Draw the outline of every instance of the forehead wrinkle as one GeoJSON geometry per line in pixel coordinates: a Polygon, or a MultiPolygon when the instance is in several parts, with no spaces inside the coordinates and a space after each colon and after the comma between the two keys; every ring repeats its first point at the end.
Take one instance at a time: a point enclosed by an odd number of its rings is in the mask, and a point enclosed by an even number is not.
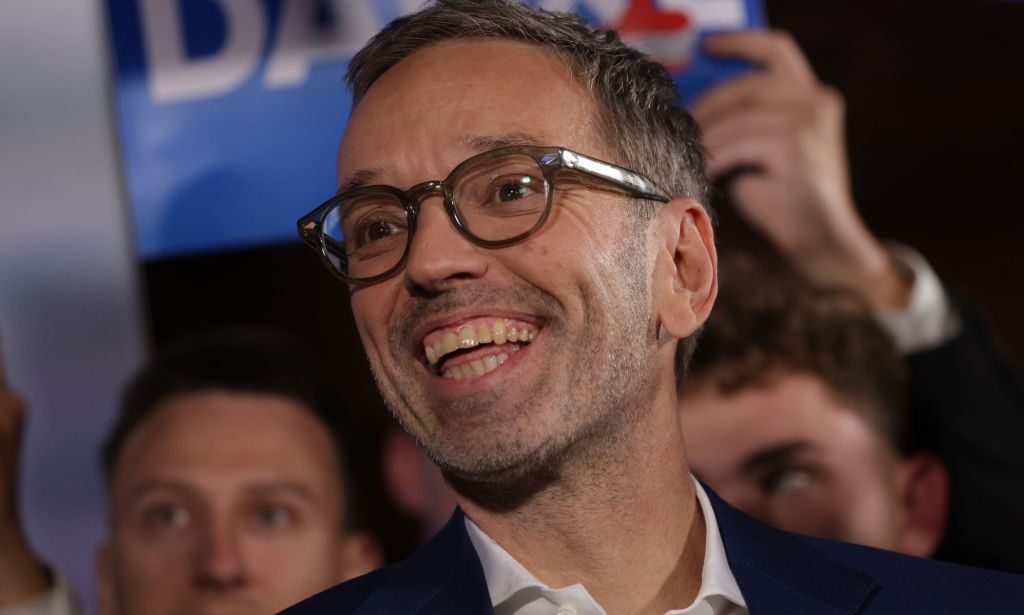
{"type": "Polygon", "coordinates": [[[341,194],[353,190],[371,185],[377,182],[377,178],[381,175],[377,169],[361,169],[356,171],[345,181],[338,188],[336,194],[341,194]]]}
{"type": "Polygon", "coordinates": [[[288,494],[293,495],[308,501],[312,501],[316,499],[315,495],[308,486],[292,481],[261,481],[244,485],[242,490],[245,495],[258,497],[279,494],[288,494]]]}

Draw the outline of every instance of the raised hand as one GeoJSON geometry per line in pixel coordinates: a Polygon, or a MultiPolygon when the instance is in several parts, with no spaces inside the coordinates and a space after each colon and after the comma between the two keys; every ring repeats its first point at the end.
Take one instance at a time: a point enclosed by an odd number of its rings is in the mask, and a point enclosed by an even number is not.
{"type": "Polygon", "coordinates": [[[746,59],[761,67],[707,92],[696,103],[692,112],[704,131],[704,141],[709,155],[707,172],[714,180],[742,168],[730,184],[730,196],[744,218],[762,233],[806,276],[817,282],[859,289],[876,307],[903,308],[909,299],[911,279],[888,255],[860,218],[851,194],[844,130],[844,101],[838,92],[820,82],[790,35],[774,31],[752,31],[717,35],[706,40],[706,49],[710,54],[746,59]]]}

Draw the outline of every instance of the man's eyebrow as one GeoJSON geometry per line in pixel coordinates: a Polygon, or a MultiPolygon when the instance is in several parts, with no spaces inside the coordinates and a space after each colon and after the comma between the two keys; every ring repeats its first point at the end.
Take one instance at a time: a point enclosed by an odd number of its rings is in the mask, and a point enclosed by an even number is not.
{"type": "Polygon", "coordinates": [[[343,183],[339,187],[336,194],[340,194],[376,183],[379,176],[379,172],[371,169],[363,169],[355,172],[343,183]]]}
{"type": "Polygon", "coordinates": [[[810,442],[801,440],[783,443],[757,452],[746,458],[739,467],[742,474],[756,474],[765,470],[779,465],[798,453],[816,449],[818,447],[810,442]]]}
{"type": "MultiPolygon", "coordinates": [[[[503,147],[518,146],[538,146],[549,145],[536,137],[523,132],[513,132],[495,136],[490,135],[468,136],[462,139],[469,150],[477,152],[483,152],[503,147]]],[[[336,194],[340,194],[360,188],[379,183],[380,172],[374,169],[362,169],[355,172],[344,182],[339,187],[336,194]]]]}
{"type": "Polygon", "coordinates": [[[464,139],[466,144],[469,149],[482,152],[503,147],[516,146],[541,146],[550,144],[541,142],[538,138],[526,133],[514,132],[496,136],[486,135],[467,137],[464,139]]]}
{"type": "Polygon", "coordinates": [[[308,487],[300,483],[289,481],[270,481],[246,484],[243,488],[243,493],[248,496],[266,496],[284,494],[295,496],[308,501],[312,501],[316,499],[314,492],[308,487]]]}
{"type": "Polygon", "coordinates": [[[135,486],[128,492],[126,501],[133,502],[155,491],[171,491],[179,493],[193,494],[195,490],[187,484],[172,480],[160,479],[149,479],[135,486]]]}
{"type": "MultiPolygon", "coordinates": [[[[287,494],[296,496],[302,499],[311,501],[317,499],[314,493],[308,486],[292,481],[266,481],[248,483],[241,488],[244,494],[251,496],[262,496],[278,494],[287,494]]],[[[134,487],[128,492],[127,501],[133,502],[153,492],[165,491],[191,495],[195,495],[199,492],[189,484],[172,480],[158,479],[145,481],[134,487]]]]}

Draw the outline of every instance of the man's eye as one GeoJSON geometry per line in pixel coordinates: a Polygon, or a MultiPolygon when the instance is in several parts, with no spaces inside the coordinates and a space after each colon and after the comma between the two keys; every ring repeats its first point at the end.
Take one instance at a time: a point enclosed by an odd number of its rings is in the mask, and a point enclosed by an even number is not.
{"type": "Polygon", "coordinates": [[[812,478],[809,472],[795,468],[785,468],[768,474],[763,480],[762,485],[765,492],[774,496],[787,494],[808,487],[811,482],[812,478]]]}
{"type": "Polygon", "coordinates": [[[172,529],[185,527],[190,522],[190,516],[187,510],[180,506],[172,505],[162,505],[151,508],[146,514],[146,520],[149,525],[159,529],[172,529]]]}
{"type": "Polygon", "coordinates": [[[294,514],[288,509],[281,506],[263,506],[256,509],[256,519],[260,526],[271,528],[283,528],[294,524],[294,514]]]}
{"type": "Polygon", "coordinates": [[[529,186],[516,182],[507,182],[498,188],[497,193],[497,200],[503,202],[521,199],[529,195],[529,186]]]}
{"type": "Polygon", "coordinates": [[[538,193],[538,191],[543,189],[543,183],[536,178],[528,176],[517,176],[509,178],[499,179],[495,182],[494,194],[491,200],[495,203],[505,203],[512,202],[528,198],[538,193]]]}
{"type": "Polygon", "coordinates": [[[371,223],[365,227],[361,234],[360,239],[363,244],[384,239],[392,235],[399,233],[402,229],[396,224],[381,220],[371,223]]]}

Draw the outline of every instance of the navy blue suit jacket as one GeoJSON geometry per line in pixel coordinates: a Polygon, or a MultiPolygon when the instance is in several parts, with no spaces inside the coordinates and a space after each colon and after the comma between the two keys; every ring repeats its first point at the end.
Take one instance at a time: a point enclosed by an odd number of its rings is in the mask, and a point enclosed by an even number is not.
{"type": "MultiPolygon", "coordinates": [[[[845,615],[862,614],[954,614],[959,615],[1005,613],[1024,614],[1024,577],[910,557],[885,551],[791,534],[775,530],[737,511],[708,491],[718,522],[729,563],[752,615],[769,614],[845,615]]],[[[481,615],[493,613],[483,571],[464,524],[463,514],[459,510],[437,535],[410,558],[332,588],[284,611],[283,615],[397,614],[444,615],[481,615]]]]}

